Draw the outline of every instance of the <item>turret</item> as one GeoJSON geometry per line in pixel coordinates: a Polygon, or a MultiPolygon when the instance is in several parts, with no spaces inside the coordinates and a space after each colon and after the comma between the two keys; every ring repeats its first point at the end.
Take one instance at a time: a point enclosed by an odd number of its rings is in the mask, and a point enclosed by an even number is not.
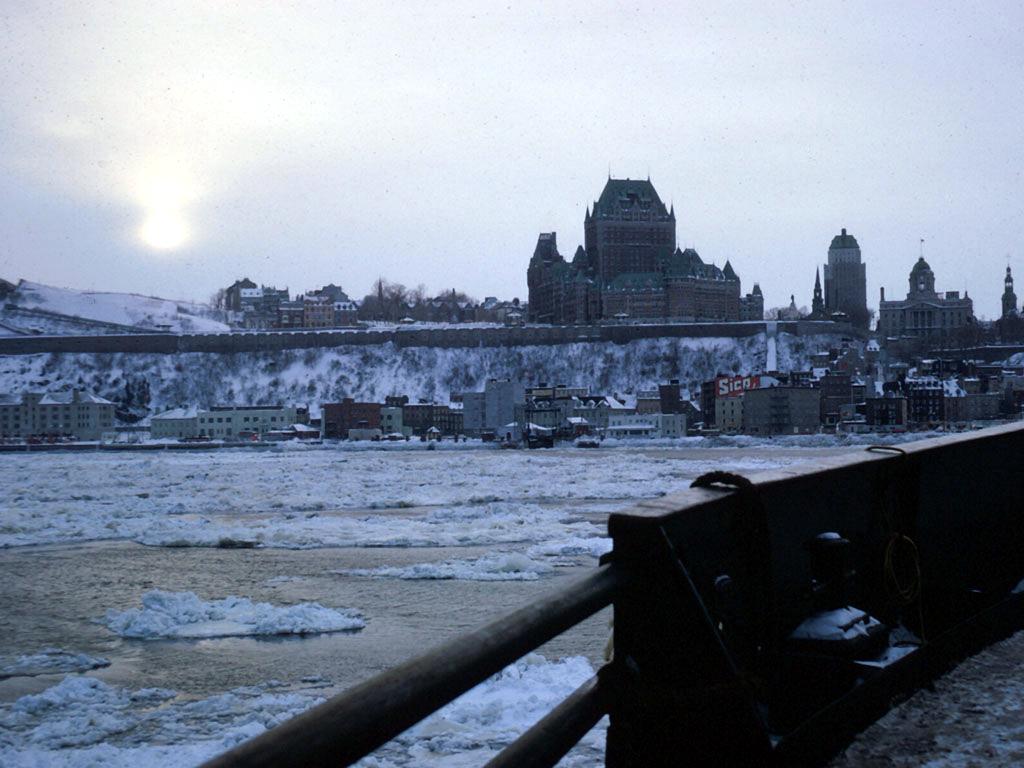
{"type": "Polygon", "coordinates": [[[1014,292],[1013,278],[1010,266],[1007,266],[1004,281],[1004,292],[1002,296],[1002,317],[1006,318],[1017,314],[1017,298],[1014,292]]]}

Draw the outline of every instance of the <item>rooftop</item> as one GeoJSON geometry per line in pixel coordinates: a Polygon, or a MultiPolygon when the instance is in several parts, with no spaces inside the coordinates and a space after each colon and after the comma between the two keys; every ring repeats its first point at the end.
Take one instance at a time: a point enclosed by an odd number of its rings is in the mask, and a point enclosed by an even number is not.
{"type": "Polygon", "coordinates": [[[830,250],[835,249],[859,249],[859,246],[854,236],[848,235],[846,229],[843,228],[840,234],[834,237],[830,246],[830,250]]]}
{"type": "Polygon", "coordinates": [[[618,213],[638,209],[645,211],[650,211],[656,215],[666,217],[670,214],[664,205],[650,180],[616,179],[609,178],[600,197],[594,204],[593,215],[614,215],[618,213]]]}

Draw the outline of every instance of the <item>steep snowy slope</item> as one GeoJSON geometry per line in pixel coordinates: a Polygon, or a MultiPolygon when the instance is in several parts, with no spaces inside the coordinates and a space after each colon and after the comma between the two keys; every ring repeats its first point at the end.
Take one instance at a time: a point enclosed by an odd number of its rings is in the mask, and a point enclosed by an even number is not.
{"type": "MultiPolygon", "coordinates": [[[[155,411],[180,405],[211,404],[307,403],[312,407],[347,396],[381,402],[388,394],[406,394],[416,399],[447,401],[450,393],[482,389],[488,378],[513,377],[530,384],[542,382],[590,387],[602,393],[627,393],[676,378],[695,391],[699,383],[717,374],[756,373],[765,368],[765,337],[761,335],[746,338],[646,339],[620,345],[609,343],[576,343],[568,345],[445,349],[425,347],[398,348],[391,344],[257,353],[111,354],[46,354],[0,357],[0,392],[84,387],[118,402],[155,411]]],[[[810,354],[836,341],[830,336],[793,337],[780,333],[777,346],[780,366],[805,368],[810,354]]]]}
{"type": "Polygon", "coordinates": [[[188,302],[179,302],[134,294],[80,291],[50,286],[22,280],[15,291],[7,298],[7,302],[25,308],[42,310],[72,317],[145,328],[164,328],[177,332],[214,332],[228,330],[225,324],[201,315],[206,306],[188,302]]]}

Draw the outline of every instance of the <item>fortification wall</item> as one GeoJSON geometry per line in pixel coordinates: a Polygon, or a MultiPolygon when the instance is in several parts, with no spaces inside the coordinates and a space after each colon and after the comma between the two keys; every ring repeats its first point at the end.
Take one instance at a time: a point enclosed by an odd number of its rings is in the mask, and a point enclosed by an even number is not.
{"type": "MultiPolygon", "coordinates": [[[[332,347],[352,345],[379,345],[390,342],[399,347],[424,347],[447,348],[554,345],[578,342],[611,342],[621,344],[648,338],[703,338],[710,337],[745,338],[765,332],[765,322],[705,323],[579,326],[477,327],[462,328],[455,326],[443,328],[347,329],[294,331],[254,331],[202,334],[130,334],[75,336],[28,336],[0,337],[0,355],[51,353],[144,353],[171,354],[185,352],[233,353],[332,347]]],[[[831,333],[861,335],[848,325],[824,321],[788,321],[776,323],[778,332],[800,336],[831,333]]]]}

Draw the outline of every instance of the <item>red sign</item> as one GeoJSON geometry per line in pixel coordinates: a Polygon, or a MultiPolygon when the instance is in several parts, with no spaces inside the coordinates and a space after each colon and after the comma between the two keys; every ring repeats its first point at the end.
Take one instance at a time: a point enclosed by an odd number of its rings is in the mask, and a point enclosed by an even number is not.
{"type": "Polygon", "coordinates": [[[756,375],[752,376],[717,377],[716,381],[716,397],[730,397],[740,395],[746,390],[752,389],[756,389],[760,387],[760,377],[756,375]]]}

